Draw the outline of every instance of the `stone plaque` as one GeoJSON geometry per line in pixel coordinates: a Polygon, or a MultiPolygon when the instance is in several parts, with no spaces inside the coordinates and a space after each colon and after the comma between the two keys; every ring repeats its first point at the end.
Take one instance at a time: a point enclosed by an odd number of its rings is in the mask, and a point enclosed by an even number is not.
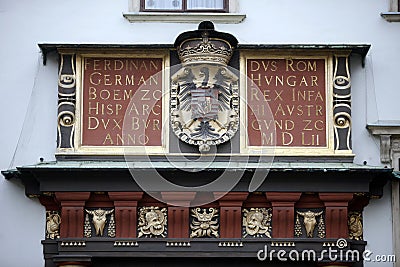
{"type": "Polygon", "coordinates": [[[77,59],[80,63],[81,83],[78,95],[79,109],[79,129],[78,149],[89,151],[99,148],[116,148],[120,152],[125,147],[141,147],[164,148],[163,136],[165,131],[163,123],[164,96],[165,58],[161,56],[119,55],[115,56],[83,55],[77,59]]]}
{"type": "Polygon", "coordinates": [[[246,149],[265,147],[275,147],[280,154],[302,154],[313,150],[323,152],[333,152],[333,145],[331,139],[331,126],[332,109],[329,82],[331,75],[329,70],[331,62],[329,56],[244,56],[242,65],[246,72],[247,81],[243,93],[245,98],[246,126],[247,137],[244,141],[246,149]]]}

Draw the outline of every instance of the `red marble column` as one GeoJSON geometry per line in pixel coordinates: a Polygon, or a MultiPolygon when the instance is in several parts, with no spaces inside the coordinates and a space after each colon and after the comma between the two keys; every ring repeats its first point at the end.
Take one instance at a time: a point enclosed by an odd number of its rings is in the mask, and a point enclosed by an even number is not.
{"type": "Polygon", "coordinates": [[[191,202],[195,198],[196,192],[161,192],[162,198],[165,202],[170,203],[177,206],[168,206],[168,237],[173,238],[189,238],[189,207],[191,202]]]}
{"type": "Polygon", "coordinates": [[[266,192],[267,200],[271,202],[272,208],[272,238],[294,238],[294,206],[296,202],[300,199],[301,193],[283,192],[266,192]]]}
{"type": "Polygon", "coordinates": [[[319,193],[319,198],[324,202],[325,208],[325,212],[326,238],[348,238],[348,204],[353,198],[353,193],[319,193]]]}
{"type": "Polygon", "coordinates": [[[110,200],[114,201],[115,212],[116,234],[116,238],[131,238],[136,237],[137,233],[137,209],[138,201],[142,199],[143,195],[143,192],[110,192],[108,193],[110,200]]]}
{"type": "Polygon", "coordinates": [[[83,238],[84,218],[84,209],[85,203],[89,198],[91,192],[55,192],[56,199],[61,203],[61,213],[60,236],[62,238],[83,238]]]}
{"type": "Polygon", "coordinates": [[[246,199],[248,195],[248,192],[229,192],[221,198],[219,197],[225,193],[214,192],[214,196],[220,200],[218,200],[220,208],[220,238],[242,238],[242,221],[241,210],[243,203],[246,199]]]}

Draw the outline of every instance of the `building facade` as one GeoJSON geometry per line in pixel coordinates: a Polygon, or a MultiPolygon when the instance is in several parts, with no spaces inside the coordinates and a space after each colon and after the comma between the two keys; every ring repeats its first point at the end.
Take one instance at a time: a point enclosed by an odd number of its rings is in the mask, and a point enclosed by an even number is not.
{"type": "Polygon", "coordinates": [[[129,0],[56,3],[49,1],[18,3],[7,1],[1,4],[4,37],[1,78],[3,82],[3,123],[8,128],[3,133],[1,167],[4,178],[1,185],[2,210],[6,211],[2,224],[2,262],[8,266],[128,266],[139,263],[144,266],[158,263],[171,266],[208,264],[293,266],[398,266],[393,257],[399,249],[399,190],[398,181],[399,161],[398,144],[400,120],[396,102],[399,95],[396,76],[398,59],[399,1],[307,1],[299,4],[288,1],[149,1],[129,0]],[[279,256],[302,254],[306,249],[315,251],[317,259],[286,261],[279,256]],[[322,253],[333,249],[343,253],[365,255],[365,259],[333,258],[322,253]],[[223,182],[206,185],[221,178],[223,182]]]}

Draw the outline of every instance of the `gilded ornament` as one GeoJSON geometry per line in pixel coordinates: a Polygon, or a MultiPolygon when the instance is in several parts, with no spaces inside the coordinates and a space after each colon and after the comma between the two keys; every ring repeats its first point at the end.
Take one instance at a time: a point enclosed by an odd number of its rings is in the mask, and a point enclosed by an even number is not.
{"type": "Polygon", "coordinates": [[[96,234],[98,236],[103,236],[105,225],[107,221],[107,220],[106,216],[110,214],[114,211],[114,209],[110,210],[105,210],[98,208],[100,209],[92,210],[86,210],[87,213],[93,216],[92,221],[93,224],[95,228],[96,234]]]}
{"type": "Polygon", "coordinates": [[[190,225],[191,232],[190,235],[191,238],[196,237],[214,237],[218,238],[219,236],[218,231],[219,227],[218,218],[218,210],[214,208],[192,208],[191,213],[193,219],[190,225]]]}
{"type": "Polygon", "coordinates": [[[61,217],[60,217],[58,212],[56,211],[47,211],[46,214],[46,238],[52,239],[59,238],[59,229],[61,222],[61,217]]]}
{"type": "Polygon", "coordinates": [[[305,228],[307,237],[312,238],[316,224],[317,224],[316,217],[321,216],[323,213],[323,211],[319,212],[314,212],[310,211],[302,212],[297,211],[297,214],[303,216],[303,224],[305,228]]]}
{"type": "Polygon", "coordinates": [[[363,232],[362,217],[361,212],[350,212],[348,217],[349,237],[350,239],[359,240],[363,240],[363,232]]]}
{"type": "Polygon", "coordinates": [[[114,238],[116,234],[115,227],[115,225],[114,214],[111,214],[107,232],[109,237],[114,238]]]}
{"type": "Polygon", "coordinates": [[[244,209],[243,212],[243,222],[242,224],[244,228],[243,233],[243,237],[249,236],[256,237],[266,237],[271,238],[271,220],[272,218],[271,209],[263,208],[251,208],[250,210],[244,209]]]}
{"type": "Polygon", "coordinates": [[[227,66],[238,41],[232,35],[219,33],[219,38],[216,37],[217,33],[214,29],[214,25],[210,22],[202,22],[197,31],[181,34],[176,41],[178,55],[183,66],[171,76],[171,122],[172,130],[180,140],[189,144],[198,146],[200,153],[210,152],[211,147],[226,142],[232,138],[238,130],[239,122],[239,78],[235,71],[227,66]]]}
{"type": "Polygon", "coordinates": [[[299,216],[300,215],[296,214],[296,219],[295,226],[294,231],[295,229],[295,236],[297,237],[301,237],[302,235],[302,228],[300,222],[299,216]]]}
{"type": "Polygon", "coordinates": [[[321,216],[318,223],[318,237],[321,238],[325,238],[326,234],[325,225],[324,221],[323,216],[321,216]]]}
{"type": "Polygon", "coordinates": [[[90,225],[89,215],[87,214],[85,215],[84,230],[84,235],[86,238],[90,238],[92,236],[91,223],[90,225]]]}
{"type": "Polygon", "coordinates": [[[158,207],[150,206],[152,207],[141,207],[139,210],[138,236],[139,237],[166,237],[167,213],[167,209],[158,207]]]}

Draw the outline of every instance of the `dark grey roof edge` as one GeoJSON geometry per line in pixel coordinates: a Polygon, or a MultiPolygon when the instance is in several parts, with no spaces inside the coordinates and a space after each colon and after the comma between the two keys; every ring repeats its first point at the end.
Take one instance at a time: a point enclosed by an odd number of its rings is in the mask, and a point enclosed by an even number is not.
{"type": "MultiPolygon", "coordinates": [[[[38,43],[39,48],[40,48],[43,55],[43,61],[45,65],[48,53],[57,51],[59,49],[174,49],[174,44],[156,44],[152,43],[146,44],[129,44],[85,43],[38,43]]],[[[290,49],[323,50],[349,50],[353,53],[360,54],[364,59],[371,46],[370,44],[242,44],[238,43],[238,49],[290,49]]]]}
{"type": "Polygon", "coordinates": [[[323,49],[330,50],[349,50],[353,52],[353,53],[357,53],[365,57],[369,50],[372,44],[239,44],[237,48],[244,49],[306,49],[325,50],[323,49]]]}
{"type": "MultiPolygon", "coordinates": [[[[85,170],[98,169],[109,170],[116,169],[121,170],[130,168],[139,169],[163,169],[167,170],[172,169],[188,169],[199,168],[198,162],[194,163],[181,161],[172,163],[168,162],[148,162],[144,161],[140,162],[134,162],[128,163],[124,161],[54,161],[52,162],[45,162],[32,165],[21,166],[12,170],[2,171],[3,175],[11,175],[11,173],[26,170],[60,170],[64,169],[73,170],[85,170]]],[[[324,163],[320,162],[263,162],[259,163],[253,162],[213,162],[204,170],[233,169],[231,170],[246,169],[267,169],[281,171],[366,171],[392,172],[392,169],[379,166],[374,166],[362,165],[351,163],[329,162],[324,163]]]]}

